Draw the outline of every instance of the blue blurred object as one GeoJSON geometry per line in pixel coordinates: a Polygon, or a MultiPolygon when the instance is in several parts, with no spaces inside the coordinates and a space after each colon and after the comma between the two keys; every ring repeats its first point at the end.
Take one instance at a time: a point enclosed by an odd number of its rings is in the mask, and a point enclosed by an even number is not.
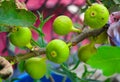
{"type": "MultiPolygon", "coordinates": [[[[33,79],[26,73],[23,74],[17,77],[21,80],[17,80],[13,82],[33,82],[33,79]]],[[[56,73],[53,73],[51,74],[53,78],[55,81],[56,82],[62,82],[63,78],[63,76],[55,74],[56,73]]],[[[41,80],[41,82],[51,82],[49,78],[48,80],[45,76],[39,80],[41,80]]],[[[71,82],[69,78],[67,78],[65,82],[71,82]]]]}

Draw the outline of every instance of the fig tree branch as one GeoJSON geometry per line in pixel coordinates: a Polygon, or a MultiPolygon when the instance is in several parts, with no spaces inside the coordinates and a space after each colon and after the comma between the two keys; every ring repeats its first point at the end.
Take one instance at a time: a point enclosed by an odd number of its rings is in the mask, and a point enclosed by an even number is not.
{"type": "Polygon", "coordinates": [[[1,56],[5,58],[10,62],[18,63],[20,61],[25,60],[31,57],[34,57],[39,56],[45,54],[45,48],[39,48],[37,47],[33,50],[35,51],[31,51],[27,53],[23,54],[18,54],[14,56],[1,56]]]}
{"type": "MultiPolygon", "coordinates": [[[[80,42],[89,37],[90,37],[94,36],[93,37],[97,36],[102,33],[102,32],[107,31],[108,27],[107,23],[103,28],[96,29],[92,30],[85,31],[79,34],[75,37],[74,37],[69,41],[66,43],[72,43],[72,46],[74,46],[78,44],[80,42]]],[[[46,50],[45,48],[39,48],[37,47],[33,49],[35,50],[25,54],[20,54],[13,56],[2,56],[4,57],[9,61],[13,61],[15,63],[20,62],[18,61],[24,60],[31,57],[39,56],[45,54],[46,50]]]]}
{"type": "Polygon", "coordinates": [[[72,44],[72,46],[74,46],[83,40],[87,38],[92,36],[95,37],[102,33],[102,32],[107,31],[109,25],[107,24],[102,28],[91,30],[85,31],[80,34],[77,36],[73,38],[68,42],[71,42],[72,44]]]}

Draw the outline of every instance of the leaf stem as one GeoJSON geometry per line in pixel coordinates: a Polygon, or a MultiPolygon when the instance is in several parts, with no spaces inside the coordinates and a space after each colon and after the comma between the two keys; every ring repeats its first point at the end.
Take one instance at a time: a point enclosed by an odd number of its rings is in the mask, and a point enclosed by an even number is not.
{"type": "Polygon", "coordinates": [[[62,80],[62,82],[66,82],[67,77],[65,75],[62,80]]]}
{"type": "Polygon", "coordinates": [[[61,64],[61,67],[62,69],[70,79],[72,82],[78,82],[76,81],[80,82],[81,79],[77,77],[76,73],[71,72],[64,64],[61,64]]]}
{"type": "Polygon", "coordinates": [[[34,45],[41,47],[39,43],[38,43],[32,38],[31,40],[34,45]]]}
{"type": "Polygon", "coordinates": [[[54,78],[51,76],[49,77],[50,81],[51,82],[55,82],[54,78]]]}
{"type": "Polygon", "coordinates": [[[41,15],[39,11],[36,12],[38,13],[40,20],[40,24],[38,29],[37,29],[39,34],[41,37],[41,44],[42,46],[40,47],[45,47],[44,34],[42,30],[42,29],[45,24],[52,16],[47,17],[49,18],[44,19],[44,17],[42,13],[41,15]]]}
{"type": "Polygon", "coordinates": [[[79,65],[80,64],[80,60],[78,60],[78,61],[75,65],[71,70],[75,70],[79,65]]]}
{"type": "Polygon", "coordinates": [[[45,44],[44,37],[41,37],[41,40],[42,44],[41,42],[42,47],[45,47],[45,44]]]}

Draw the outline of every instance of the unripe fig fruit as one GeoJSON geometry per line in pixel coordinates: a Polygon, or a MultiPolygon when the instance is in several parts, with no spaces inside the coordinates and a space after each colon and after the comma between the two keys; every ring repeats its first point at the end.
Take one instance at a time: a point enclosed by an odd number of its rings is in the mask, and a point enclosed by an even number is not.
{"type": "Polygon", "coordinates": [[[96,44],[103,44],[103,43],[107,42],[108,38],[108,36],[106,32],[105,31],[103,32],[94,39],[96,44]]]}
{"type": "Polygon", "coordinates": [[[58,39],[54,39],[56,40],[51,40],[53,41],[49,42],[46,48],[46,52],[47,58],[51,61],[59,64],[64,62],[68,59],[69,55],[69,51],[70,53],[68,45],[63,41],[58,39]]]}
{"type": "Polygon", "coordinates": [[[0,77],[0,82],[2,82],[2,79],[0,77]]]}
{"type": "Polygon", "coordinates": [[[44,58],[32,57],[34,58],[29,58],[29,59],[25,61],[25,71],[34,79],[38,79],[42,78],[45,74],[47,69],[46,67],[46,63],[44,58]]]}
{"type": "Polygon", "coordinates": [[[62,15],[60,16],[59,16],[54,20],[53,25],[53,29],[55,33],[61,35],[65,35],[72,31],[75,32],[80,32],[80,30],[75,28],[73,25],[72,21],[68,16],[62,15]]]}
{"type": "Polygon", "coordinates": [[[13,28],[16,29],[14,31],[10,33],[9,38],[11,43],[16,46],[19,47],[23,47],[30,43],[30,42],[32,35],[30,29],[27,27],[17,27],[13,28]]]}
{"type": "Polygon", "coordinates": [[[91,7],[87,9],[85,13],[84,20],[85,24],[86,24],[92,28],[101,28],[108,22],[109,18],[109,12],[107,8],[103,5],[101,4],[96,4],[98,3],[94,4],[91,6],[89,6],[91,7]]]}
{"type": "Polygon", "coordinates": [[[97,50],[94,45],[95,44],[91,43],[89,44],[84,45],[86,46],[81,46],[78,51],[78,57],[80,60],[81,61],[85,62],[89,60],[89,58],[95,54],[97,50]]]}

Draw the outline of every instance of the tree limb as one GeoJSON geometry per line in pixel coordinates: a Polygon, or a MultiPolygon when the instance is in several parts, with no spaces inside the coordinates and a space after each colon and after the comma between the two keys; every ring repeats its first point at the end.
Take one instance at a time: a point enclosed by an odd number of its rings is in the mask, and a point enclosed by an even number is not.
{"type": "MultiPolygon", "coordinates": [[[[93,36],[93,37],[97,36],[102,33],[102,32],[107,31],[108,27],[108,25],[106,25],[102,28],[91,30],[90,30],[83,32],[75,37],[73,38],[69,41],[66,43],[72,43],[72,46],[74,46],[78,44],[80,42],[89,37],[93,36]]],[[[28,52],[30,53],[16,55],[14,56],[2,56],[4,57],[9,61],[14,61],[16,63],[20,61],[20,60],[24,60],[30,58],[30,57],[39,56],[43,54],[45,54],[46,50],[45,48],[39,48],[38,47],[34,48],[34,51],[28,52]]]]}
{"type": "Polygon", "coordinates": [[[102,33],[102,32],[107,31],[109,25],[107,24],[102,28],[96,29],[83,32],[69,41],[71,44],[72,42],[72,46],[74,46],[83,40],[89,37],[93,36],[93,37],[97,36],[102,33]]]}
{"type": "Polygon", "coordinates": [[[1,56],[5,58],[10,62],[18,63],[19,61],[29,59],[27,58],[43,55],[41,54],[45,54],[46,49],[44,48],[39,48],[37,47],[33,49],[35,50],[24,54],[18,54],[14,56],[1,56]]]}

